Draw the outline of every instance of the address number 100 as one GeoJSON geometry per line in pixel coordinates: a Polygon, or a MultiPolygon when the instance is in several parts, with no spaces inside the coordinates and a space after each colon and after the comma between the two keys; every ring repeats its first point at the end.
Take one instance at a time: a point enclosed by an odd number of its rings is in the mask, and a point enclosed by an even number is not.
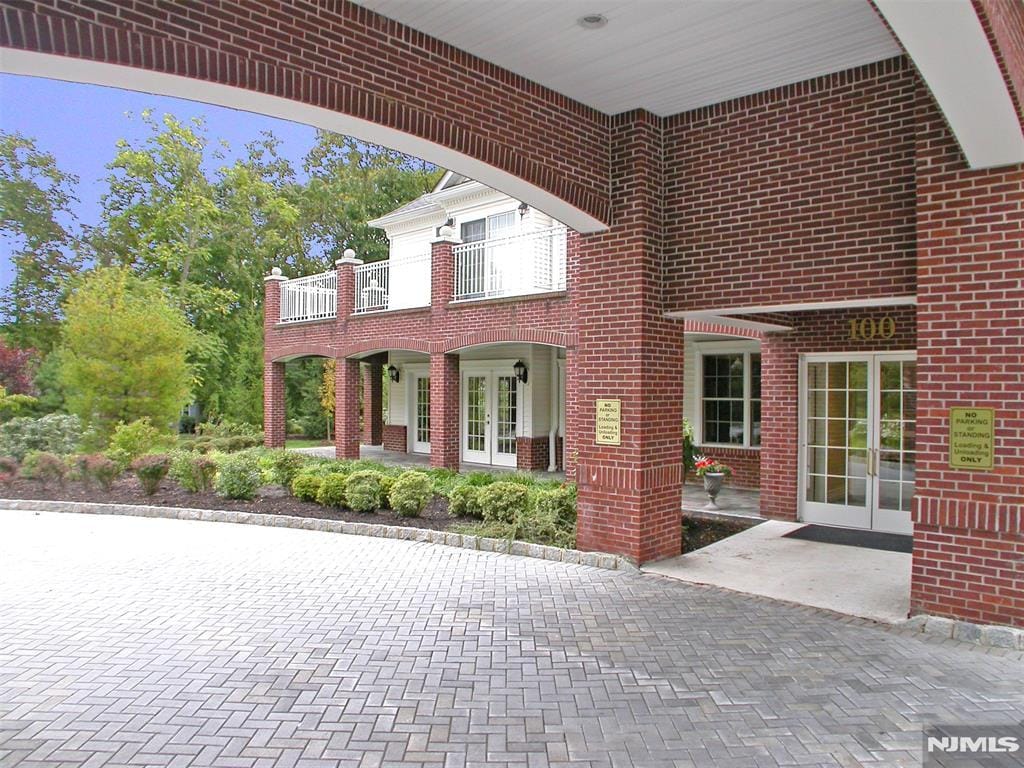
{"type": "Polygon", "coordinates": [[[896,335],[896,323],[893,317],[885,316],[877,320],[873,318],[858,318],[849,320],[849,339],[856,340],[891,339],[896,335]]]}

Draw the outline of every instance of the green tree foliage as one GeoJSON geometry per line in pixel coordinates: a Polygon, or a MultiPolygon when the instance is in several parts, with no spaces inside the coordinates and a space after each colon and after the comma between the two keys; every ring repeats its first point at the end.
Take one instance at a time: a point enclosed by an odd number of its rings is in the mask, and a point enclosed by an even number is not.
{"type": "Polygon", "coordinates": [[[106,267],[90,272],[72,292],[65,306],[66,319],[63,326],[60,377],[66,393],[68,409],[104,435],[110,434],[117,423],[149,418],[154,425],[166,426],[172,424],[189,396],[191,375],[186,356],[194,335],[185,318],[155,282],[141,278],[124,268],[106,267]]]}
{"type": "MultiPolygon", "coordinates": [[[[146,111],[137,117],[146,129],[143,139],[115,143],[99,225],[76,234],[62,229],[76,180],[59,172],[54,161],[23,137],[8,137],[3,147],[4,234],[22,233],[18,253],[28,255],[4,307],[21,330],[10,338],[19,346],[34,346],[44,353],[36,379],[41,409],[71,407],[57,371],[66,367],[51,350],[54,342],[38,343],[35,328],[54,329],[69,276],[83,264],[123,268],[156,283],[193,329],[187,352],[193,375],[191,391],[205,418],[260,424],[262,417],[263,336],[263,277],[276,265],[293,277],[329,270],[345,248],[352,247],[367,261],[388,256],[384,233],[366,224],[432,188],[440,172],[423,161],[322,131],[302,163],[303,179],[281,153],[280,141],[269,132],[256,137],[232,163],[224,162],[226,146],[211,138],[202,119],[186,121],[146,111]]],[[[323,435],[328,419],[321,404],[322,361],[312,360],[289,365],[288,410],[291,421],[312,436],[323,435]]]]}
{"type": "Polygon", "coordinates": [[[80,269],[81,261],[74,249],[73,237],[61,222],[75,224],[71,206],[76,200],[73,190],[79,179],[60,170],[53,155],[38,148],[34,140],[17,133],[0,133],[0,237],[14,267],[13,281],[0,297],[0,311],[4,318],[7,334],[17,347],[48,351],[56,341],[61,305],[69,279],[80,269]]]}

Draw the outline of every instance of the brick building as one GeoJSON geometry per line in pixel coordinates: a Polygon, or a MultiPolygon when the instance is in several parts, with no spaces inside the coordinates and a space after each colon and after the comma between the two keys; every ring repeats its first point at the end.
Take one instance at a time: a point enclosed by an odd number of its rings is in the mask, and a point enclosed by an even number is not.
{"type": "MultiPolygon", "coordinates": [[[[623,0],[604,16],[573,1],[532,8],[493,2],[466,19],[463,6],[443,0],[424,6],[395,0],[190,3],[42,0],[0,3],[3,69],[179,95],[300,120],[407,151],[493,187],[568,226],[565,291],[456,301],[457,232],[443,231],[431,248],[430,306],[356,313],[356,262],[337,264],[337,318],[281,327],[278,279],[267,283],[267,431],[272,444],[283,439],[282,360],[306,354],[338,358],[338,454],[353,455],[361,438],[353,404],[364,362],[370,402],[377,396],[375,370],[393,350],[419,355],[430,381],[430,451],[436,465],[458,462],[461,356],[482,345],[520,344],[532,387],[551,348],[564,371],[563,463],[580,487],[579,545],[647,561],[679,552],[680,428],[687,402],[751,482],[758,472],[764,515],[914,531],[913,610],[1024,627],[1024,302],[1021,225],[1024,214],[1024,5],[1008,0],[909,3],[892,0],[792,4],[644,4],[623,0]],[[619,401],[618,444],[596,440],[598,400],[619,401]],[[735,347],[687,348],[686,327],[731,331],[735,347]],[[684,385],[700,380],[702,391],[687,398],[684,385]]],[[[539,439],[516,455],[530,465],[551,461],[539,439]]],[[[371,418],[367,440],[402,440],[386,432],[371,418]]]]}

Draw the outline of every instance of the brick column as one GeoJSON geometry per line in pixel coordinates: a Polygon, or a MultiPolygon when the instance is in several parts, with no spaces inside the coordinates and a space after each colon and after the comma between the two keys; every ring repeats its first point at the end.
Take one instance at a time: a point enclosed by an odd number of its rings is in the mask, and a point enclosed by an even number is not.
{"type": "Polygon", "coordinates": [[[430,427],[431,449],[430,465],[434,467],[458,470],[460,461],[459,360],[457,355],[439,354],[431,354],[430,367],[430,427]]]}
{"type": "Polygon", "coordinates": [[[601,234],[581,235],[574,291],[578,292],[579,345],[576,356],[577,419],[574,437],[578,451],[579,518],[577,538],[580,549],[610,551],[641,563],[678,554],[681,550],[683,323],[665,319],[661,294],[663,163],[662,130],[657,116],[636,111],[612,118],[612,229],[601,234]],[[595,438],[595,407],[597,399],[619,399],[621,411],[620,445],[597,445],[595,438]]]}
{"type": "MultiPolygon", "coordinates": [[[[286,438],[285,375],[285,366],[283,362],[274,362],[265,355],[264,380],[264,423],[265,447],[284,447],[286,438]]],[[[264,278],[264,338],[266,339],[280,319],[281,284],[285,281],[280,269],[275,266],[269,276],[264,278]]]]}
{"type": "Polygon", "coordinates": [[[360,375],[360,362],[356,359],[343,358],[336,361],[335,386],[335,454],[337,459],[358,459],[360,455],[359,387],[360,375]]]}
{"type": "Polygon", "coordinates": [[[362,442],[368,445],[383,445],[383,365],[376,361],[371,361],[362,365],[363,419],[362,442]]]}
{"type": "Polygon", "coordinates": [[[941,114],[922,88],[917,127],[917,348],[918,394],[916,431],[917,467],[913,504],[914,542],[910,610],[977,622],[1024,627],[1024,371],[1024,331],[1021,223],[1024,219],[1024,166],[969,171],[941,114]],[[975,470],[950,467],[950,408],[991,408],[994,415],[993,468],[975,470]]]}
{"type": "MultiPolygon", "coordinates": [[[[454,292],[454,265],[453,246],[460,242],[454,235],[452,227],[445,226],[440,229],[439,239],[431,243],[431,309],[432,321],[442,317],[447,306],[452,300],[454,292]]],[[[434,327],[439,327],[438,323],[434,321],[434,327]]]]}
{"type": "Polygon", "coordinates": [[[355,311],[355,267],[363,263],[361,259],[356,258],[355,253],[352,249],[346,249],[342,259],[336,260],[335,264],[337,272],[337,316],[339,320],[348,317],[355,311]]]}
{"type": "Polygon", "coordinates": [[[565,432],[562,436],[562,464],[567,480],[576,480],[577,453],[578,415],[578,382],[577,367],[578,353],[576,348],[567,348],[565,363],[565,432]]]}
{"type": "Polygon", "coordinates": [[[799,440],[799,357],[792,338],[784,334],[766,334],[761,342],[762,420],[760,463],[760,508],[763,515],[776,519],[795,520],[797,515],[799,440]]]}

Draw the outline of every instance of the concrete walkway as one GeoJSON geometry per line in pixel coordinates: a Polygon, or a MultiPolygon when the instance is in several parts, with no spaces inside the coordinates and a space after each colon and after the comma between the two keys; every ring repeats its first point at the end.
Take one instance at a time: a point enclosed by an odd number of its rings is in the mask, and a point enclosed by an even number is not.
{"type": "Polygon", "coordinates": [[[172,520],[0,510],[0,766],[27,768],[199,767],[232,768],[499,768],[767,768],[778,766],[920,765],[923,726],[935,723],[1017,724],[1024,709],[1024,673],[1019,654],[982,653],[975,647],[897,631],[811,609],[655,577],[428,544],[300,530],[172,520]]]}
{"type": "Polygon", "coordinates": [[[908,617],[909,609],[911,555],[870,549],[783,538],[786,534],[803,527],[802,523],[768,521],[694,552],[645,566],[643,571],[693,583],[711,585],[749,594],[763,596],[888,623],[896,623],[908,617]]]}
{"type": "MultiPolygon", "coordinates": [[[[754,490],[735,488],[725,485],[715,501],[718,507],[717,513],[727,515],[737,515],[745,517],[760,517],[760,505],[759,492],[754,490]]],[[[709,499],[701,481],[691,481],[683,486],[682,505],[683,511],[690,512],[706,513],[709,499]]]]}

